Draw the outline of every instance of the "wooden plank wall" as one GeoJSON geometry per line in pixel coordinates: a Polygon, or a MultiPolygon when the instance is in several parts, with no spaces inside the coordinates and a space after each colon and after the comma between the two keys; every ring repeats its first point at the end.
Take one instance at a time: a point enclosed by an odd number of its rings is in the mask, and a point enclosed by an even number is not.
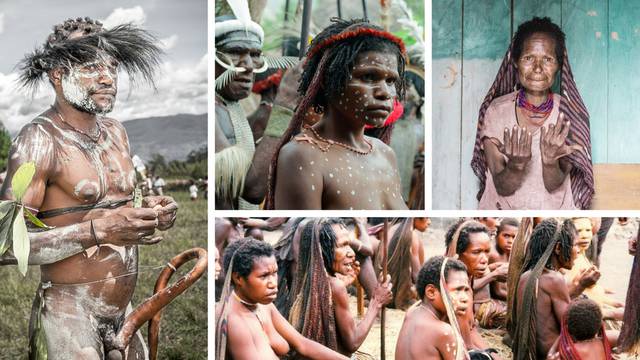
{"type": "Polygon", "coordinates": [[[475,209],[477,205],[476,195],[478,188],[477,180],[470,167],[479,107],[494,78],[514,32],[519,24],[535,16],[548,16],[563,28],[573,71],[578,87],[590,113],[593,158],[595,163],[640,163],[640,107],[635,99],[640,94],[639,67],[637,60],[640,56],[640,2],[616,0],[433,0],[433,201],[433,209],[475,209]]]}

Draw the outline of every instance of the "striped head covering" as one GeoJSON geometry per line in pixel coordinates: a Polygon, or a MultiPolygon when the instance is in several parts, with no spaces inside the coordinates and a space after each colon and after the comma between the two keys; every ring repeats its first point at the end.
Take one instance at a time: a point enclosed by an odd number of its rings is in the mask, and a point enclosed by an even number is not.
{"type": "MultiPolygon", "coordinates": [[[[577,151],[567,156],[568,161],[573,165],[570,173],[571,179],[571,186],[575,205],[581,209],[589,209],[594,192],[593,163],[592,165],[589,119],[589,114],[578,91],[569,62],[567,50],[565,46],[564,51],[564,60],[560,70],[561,78],[560,88],[562,97],[559,108],[560,113],[564,113],[566,119],[570,121],[570,132],[567,140],[570,145],[581,145],[584,151],[577,151]]],[[[513,40],[504,58],[493,84],[485,97],[479,111],[477,130],[471,166],[475,174],[480,179],[480,189],[477,195],[478,201],[484,192],[486,183],[487,164],[482,147],[481,131],[485,125],[484,121],[487,110],[494,99],[512,92],[519,83],[518,76],[518,71],[511,57],[514,46],[513,40]]]]}

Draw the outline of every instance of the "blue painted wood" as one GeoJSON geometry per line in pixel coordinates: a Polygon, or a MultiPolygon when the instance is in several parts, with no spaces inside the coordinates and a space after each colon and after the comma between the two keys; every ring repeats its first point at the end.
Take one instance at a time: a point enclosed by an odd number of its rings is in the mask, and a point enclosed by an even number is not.
{"type": "Polygon", "coordinates": [[[462,0],[433,0],[433,9],[439,9],[433,12],[432,19],[433,34],[432,38],[434,58],[432,64],[433,68],[432,87],[433,99],[432,104],[432,141],[433,156],[432,195],[432,207],[440,209],[460,209],[460,190],[461,154],[460,150],[461,136],[461,82],[462,60],[461,55],[462,31],[462,0]]]}
{"type": "Polygon", "coordinates": [[[550,17],[553,22],[557,24],[562,24],[562,11],[561,0],[514,0],[513,19],[513,33],[517,30],[518,25],[536,16],[539,17],[550,17]]]}
{"type": "Polygon", "coordinates": [[[476,196],[479,188],[479,183],[470,166],[476,134],[478,113],[482,102],[495,77],[510,42],[511,14],[511,1],[497,0],[486,1],[465,1],[463,13],[463,68],[462,101],[461,182],[461,204],[463,209],[472,209],[477,207],[477,200],[476,196]]]}
{"type": "Polygon", "coordinates": [[[607,46],[608,11],[606,2],[599,0],[563,0],[562,7],[562,28],[566,35],[566,43],[573,72],[576,83],[590,115],[590,120],[593,162],[606,164],[608,143],[607,134],[608,113],[607,100],[608,88],[602,85],[608,83],[607,65],[608,67],[607,46]]]}
{"type": "Polygon", "coordinates": [[[608,120],[608,163],[640,163],[640,105],[637,100],[640,93],[640,69],[639,65],[640,51],[640,2],[635,1],[609,0],[609,32],[608,36],[609,48],[609,61],[608,68],[609,78],[608,85],[609,93],[607,98],[609,115],[608,120]]]}

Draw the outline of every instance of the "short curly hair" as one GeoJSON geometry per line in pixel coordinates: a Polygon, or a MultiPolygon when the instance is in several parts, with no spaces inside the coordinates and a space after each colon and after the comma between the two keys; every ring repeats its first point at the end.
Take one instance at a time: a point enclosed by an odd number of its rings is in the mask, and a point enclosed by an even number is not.
{"type": "Polygon", "coordinates": [[[255,262],[257,258],[275,256],[274,251],[271,245],[263,241],[256,240],[252,238],[248,237],[233,242],[225,248],[223,259],[223,267],[226,274],[229,270],[230,265],[233,258],[233,267],[230,271],[244,278],[248,277],[252,270],[255,262]]]}
{"type": "Polygon", "coordinates": [[[585,298],[583,299],[578,299],[571,303],[567,311],[566,319],[567,323],[567,329],[576,341],[582,341],[591,339],[595,337],[602,326],[602,313],[598,304],[592,300],[585,298]]]}
{"type": "MultiPolygon", "coordinates": [[[[476,221],[474,221],[464,226],[464,228],[460,232],[458,240],[456,246],[456,254],[462,254],[466,250],[470,243],[469,235],[476,233],[484,233],[489,234],[488,228],[484,225],[476,221]]],[[[461,218],[455,223],[450,226],[445,236],[445,244],[448,249],[452,242],[455,234],[458,229],[467,219],[461,218]]]]}
{"type": "Polygon", "coordinates": [[[513,54],[512,58],[514,62],[519,60],[523,50],[525,41],[532,35],[536,33],[543,33],[552,37],[555,41],[555,47],[556,59],[561,68],[564,60],[565,39],[565,35],[559,26],[552,22],[549,17],[539,18],[541,17],[535,17],[530,20],[520,24],[514,36],[513,43],[513,54]]]}
{"type": "MultiPolygon", "coordinates": [[[[436,256],[427,260],[420,270],[417,279],[415,287],[420,300],[424,298],[425,290],[427,285],[433,285],[439,289],[440,285],[440,272],[445,256],[436,256]]],[[[467,269],[464,263],[455,259],[449,259],[445,267],[444,272],[445,279],[448,281],[448,277],[451,271],[458,271],[467,273],[467,269]]]]}

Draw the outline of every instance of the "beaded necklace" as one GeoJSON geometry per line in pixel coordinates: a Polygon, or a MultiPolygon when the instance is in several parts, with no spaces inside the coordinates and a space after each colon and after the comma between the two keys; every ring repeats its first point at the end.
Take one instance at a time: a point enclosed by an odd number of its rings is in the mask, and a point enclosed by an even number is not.
{"type": "Polygon", "coordinates": [[[316,138],[320,141],[327,144],[324,148],[317,144],[322,152],[326,152],[332,145],[336,145],[342,147],[355,153],[361,155],[368,155],[373,151],[373,147],[372,143],[365,139],[363,139],[368,146],[368,150],[364,151],[343,143],[328,139],[324,138],[310,125],[305,124],[303,127],[303,132],[310,131],[314,136],[316,138]]]}
{"type": "Polygon", "coordinates": [[[521,108],[527,112],[529,117],[533,119],[539,119],[541,118],[546,119],[552,111],[554,104],[553,93],[549,92],[547,100],[541,104],[537,106],[529,102],[526,98],[524,89],[520,89],[517,95],[517,99],[516,100],[517,106],[521,108]]]}

